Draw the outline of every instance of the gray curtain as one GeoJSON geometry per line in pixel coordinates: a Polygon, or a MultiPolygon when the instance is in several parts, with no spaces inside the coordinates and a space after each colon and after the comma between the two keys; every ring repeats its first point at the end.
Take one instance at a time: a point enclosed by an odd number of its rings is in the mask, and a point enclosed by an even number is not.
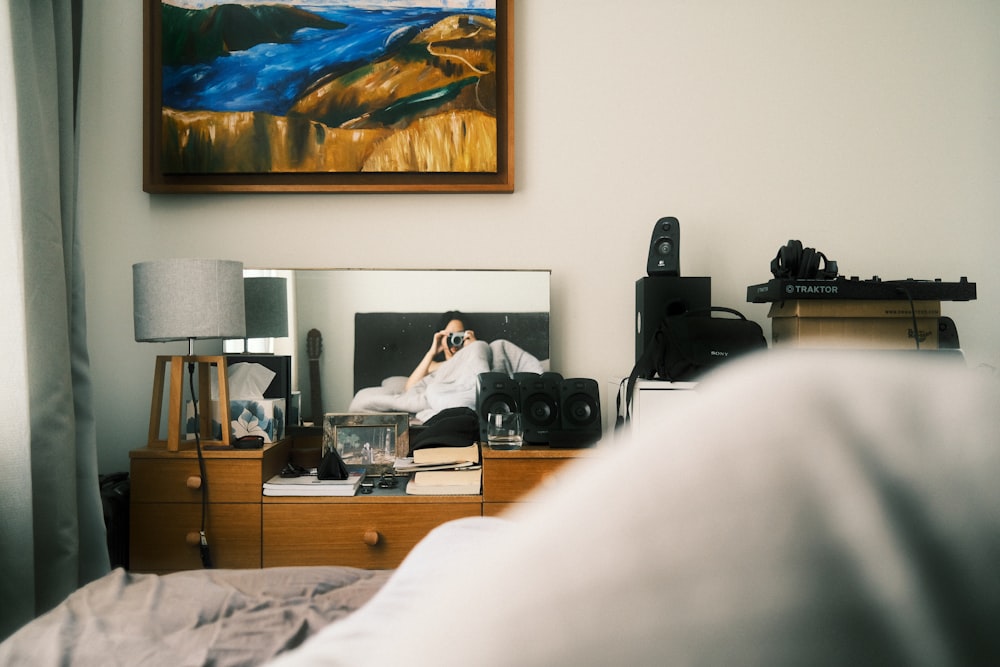
{"type": "Polygon", "coordinates": [[[30,437],[25,443],[4,443],[4,459],[11,458],[12,450],[31,480],[0,489],[4,515],[0,569],[4,574],[0,579],[0,638],[55,605],[81,585],[108,572],[109,562],[98,481],[95,429],[87,350],[82,256],[77,225],[77,178],[78,174],[76,108],[82,0],[9,0],[14,82],[16,89],[18,165],[20,189],[26,348],[23,352],[26,366],[30,437]]]}

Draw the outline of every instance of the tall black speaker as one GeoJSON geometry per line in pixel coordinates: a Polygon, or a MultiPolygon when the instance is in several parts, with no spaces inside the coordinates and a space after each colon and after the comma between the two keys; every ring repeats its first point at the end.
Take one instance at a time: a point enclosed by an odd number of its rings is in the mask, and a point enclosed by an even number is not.
{"type": "Polygon", "coordinates": [[[640,359],[654,332],[665,316],[682,314],[689,311],[711,307],[711,277],[648,276],[636,280],[635,295],[636,320],[635,325],[635,361],[640,359]]]}
{"type": "Polygon", "coordinates": [[[541,374],[533,373],[515,373],[514,377],[519,387],[520,409],[522,413],[523,435],[525,444],[549,444],[551,430],[560,428],[560,414],[559,405],[562,376],[555,372],[546,372],[541,374]]]}
{"type": "Polygon", "coordinates": [[[477,375],[476,402],[480,428],[480,442],[487,442],[487,421],[489,413],[508,412],[519,412],[519,387],[516,381],[505,373],[499,372],[484,372],[477,375]]]}
{"type": "Polygon", "coordinates": [[[551,431],[549,443],[551,447],[570,448],[580,448],[592,445],[602,437],[602,425],[599,388],[595,380],[587,378],[569,378],[561,381],[559,399],[560,425],[558,430],[551,431]]]}

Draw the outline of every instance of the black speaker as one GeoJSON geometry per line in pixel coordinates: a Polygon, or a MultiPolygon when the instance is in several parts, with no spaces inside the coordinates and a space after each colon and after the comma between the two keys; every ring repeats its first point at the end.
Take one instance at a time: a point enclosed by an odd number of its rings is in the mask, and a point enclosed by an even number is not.
{"type": "Polygon", "coordinates": [[[657,328],[665,316],[677,315],[693,310],[711,308],[711,277],[681,277],[659,276],[642,278],[636,281],[635,296],[636,311],[635,334],[635,360],[639,360],[657,328]]]}
{"type": "Polygon", "coordinates": [[[938,318],[938,349],[949,349],[956,350],[961,348],[957,328],[952,318],[943,316],[938,318]]]}
{"type": "Polygon", "coordinates": [[[479,420],[481,442],[487,442],[487,417],[492,412],[519,412],[519,388],[517,382],[505,373],[497,372],[484,372],[478,374],[476,394],[477,413],[479,420]]]}
{"type": "Polygon", "coordinates": [[[651,238],[647,263],[647,275],[652,276],[680,276],[679,255],[680,232],[678,219],[674,217],[663,217],[658,220],[654,226],[651,238]]]}
{"type": "Polygon", "coordinates": [[[551,431],[560,427],[560,387],[563,377],[557,372],[546,372],[541,374],[533,373],[514,373],[514,379],[518,382],[520,407],[522,415],[523,436],[525,444],[549,444],[551,431]]]}
{"type": "Polygon", "coordinates": [[[570,378],[563,380],[560,384],[559,402],[560,420],[559,430],[550,431],[550,447],[573,448],[580,448],[592,445],[602,437],[602,423],[599,390],[597,381],[587,378],[570,378]]]}

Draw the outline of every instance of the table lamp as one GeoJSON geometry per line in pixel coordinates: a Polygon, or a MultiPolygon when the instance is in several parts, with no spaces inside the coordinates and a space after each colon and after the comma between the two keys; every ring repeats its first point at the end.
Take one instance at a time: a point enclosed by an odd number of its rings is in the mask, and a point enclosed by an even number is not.
{"type": "Polygon", "coordinates": [[[187,356],[158,356],[155,368],[148,445],[152,448],[165,448],[172,451],[180,451],[183,428],[183,365],[187,364],[193,381],[194,365],[199,367],[199,398],[192,397],[199,409],[198,432],[203,444],[230,445],[228,380],[225,356],[194,356],[195,339],[244,338],[246,331],[243,268],[241,261],[190,259],[163,259],[133,264],[133,307],[135,340],[141,342],[188,341],[187,356]],[[213,440],[211,426],[211,379],[210,370],[213,365],[218,373],[219,420],[222,425],[221,440],[213,440]],[[160,437],[160,429],[165,369],[170,365],[167,436],[166,441],[160,437]]]}
{"type": "MultiPolygon", "coordinates": [[[[291,379],[292,356],[274,354],[270,345],[262,351],[249,352],[249,339],[268,339],[287,338],[289,334],[287,278],[267,276],[244,277],[244,285],[246,320],[246,336],[243,341],[243,353],[227,355],[229,367],[242,363],[259,364],[274,373],[274,377],[263,393],[263,398],[282,398],[285,402],[284,410],[287,416],[292,406],[291,379]]],[[[236,395],[237,399],[246,397],[236,395]]]]}
{"type": "Polygon", "coordinates": [[[246,328],[244,340],[244,353],[249,352],[247,340],[253,338],[280,338],[288,336],[288,316],[287,279],[282,277],[246,277],[244,281],[246,328]]]}

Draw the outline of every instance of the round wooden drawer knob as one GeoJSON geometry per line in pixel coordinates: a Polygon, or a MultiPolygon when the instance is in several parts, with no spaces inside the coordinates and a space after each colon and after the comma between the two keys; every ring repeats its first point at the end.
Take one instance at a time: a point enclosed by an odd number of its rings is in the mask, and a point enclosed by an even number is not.
{"type": "Polygon", "coordinates": [[[197,531],[192,531],[187,533],[185,539],[186,543],[190,546],[198,546],[200,543],[200,533],[197,531]]]}
{"type": "Polygon", "coordinates": [[[196,475],[192,475],[187,478],[186,483],[187,488],[192,489],[197,489],[201,488],[202,484],[202,480],[200,476],[196,475]]]}
{"type": "Polygon", "coordinates": [[[364,543],[370,546],[375,546],[379,543],[380,535],[378,531],[374,529],[369,529],[364,533],[363,538],[364,543]]]}

